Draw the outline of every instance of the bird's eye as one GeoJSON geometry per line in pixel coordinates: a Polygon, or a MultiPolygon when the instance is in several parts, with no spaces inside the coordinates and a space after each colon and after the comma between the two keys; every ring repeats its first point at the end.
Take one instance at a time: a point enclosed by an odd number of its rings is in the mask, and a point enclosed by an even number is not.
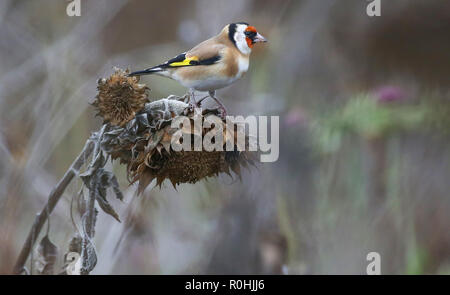
{"type": "Polygon", "coordinates": [[[250,37],[248,38],[252,39],[256,36],[256,32],[250,31],[245,31],[245,32],[246,37],[250,37]]]}

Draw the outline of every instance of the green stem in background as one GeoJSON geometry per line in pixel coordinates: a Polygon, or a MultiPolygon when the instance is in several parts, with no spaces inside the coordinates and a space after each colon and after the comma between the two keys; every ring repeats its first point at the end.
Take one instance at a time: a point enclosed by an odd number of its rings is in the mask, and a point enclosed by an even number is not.
{"type": "Polygon", "coordinates": [[[374,138],[368,139],[368,146],[370,158],[369,169],[368,185],[368,189],[369,203],[371,208],[379,208],[384,206],[386,201],[386,168],[387,162],[386,139],[383,137],[378,137],[374,138]]]}

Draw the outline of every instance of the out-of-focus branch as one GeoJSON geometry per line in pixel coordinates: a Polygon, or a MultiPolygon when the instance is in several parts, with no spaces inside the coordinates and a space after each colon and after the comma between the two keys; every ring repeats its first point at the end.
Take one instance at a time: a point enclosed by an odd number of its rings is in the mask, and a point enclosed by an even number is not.
{"type": "Polygon", "coordinates": [[[22,273],[24,266],[42,228],[51,213],[61,198],[64,192],[71,181],[85,163],[91,154],[94,148],[94,142],[88,139],[82,151],[78,156],[50,194],[47,203],[42,210],[36,217],[35,221],[30,231],[19,255],[13,271],[16,275],[22,273]]]}

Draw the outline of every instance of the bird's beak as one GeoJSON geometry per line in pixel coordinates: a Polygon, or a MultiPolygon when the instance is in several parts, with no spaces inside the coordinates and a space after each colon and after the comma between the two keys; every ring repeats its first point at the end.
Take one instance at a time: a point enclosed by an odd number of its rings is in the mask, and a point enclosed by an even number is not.
{"type": "Polygon", "coordinates": [[[253,40],[255,43],[262,42],[267,42],[267,39],[260,34],[258,32],[257,34],[254,38],[253,40]]]}

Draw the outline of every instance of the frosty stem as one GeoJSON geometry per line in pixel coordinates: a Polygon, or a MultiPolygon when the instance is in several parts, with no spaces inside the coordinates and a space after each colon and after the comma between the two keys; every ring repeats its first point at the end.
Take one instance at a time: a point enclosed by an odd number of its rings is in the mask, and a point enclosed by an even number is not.
{"type": "Polygon", "coordinates": [[[46,204],[40,213],[36,216],[35,220],[19,255],[13,271],[16,275],[22,273],[24,266],[43,227],[49,216],[61,198],[64,192],[74,177],[85,163],[93,151],[94,147],[94,142],[88,139],[81,153],[77,157],[61,179],[51,192],[49,196],[46,204]]]}

